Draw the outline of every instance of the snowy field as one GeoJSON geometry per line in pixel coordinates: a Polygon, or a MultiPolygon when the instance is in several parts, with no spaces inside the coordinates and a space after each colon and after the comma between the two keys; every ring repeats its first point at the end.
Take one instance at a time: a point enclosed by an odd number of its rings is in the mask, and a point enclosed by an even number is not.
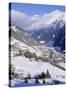
{"type": "MultiPolygon", "coordinates": [[[[23,76],[25,76],[25,77],[29,74],[32,76],[30,77],[34,77],[34,76],[39,74],[43,72],[44,72],[45,74],[48,69],[51,76],[51,78],[49,79],[44,79],[46,80],[46,84],[45,85],[53,84],[51,85],[55,84],[54,81],[54,80],[58,82],[58,84],[64,84],[65,82],[65,77],[64,79],[65,73],[65,71],[59,68],[52,65],[48,62],[36,61],[31,61],[27,58],[23,56],[19,56],[15,57],[12,57],[12,59],[11,64],[15,65],[16,69],[16,72],[20,74],[21,73],[23,72],[23,76]]],[[[16,86],[31,86],[29,85],[34,86],[35,86],[34,82],[36,81],[33,79],[32,79],[27,82],[29,83],[24,83],[24,81],[22,80],[13,80],[11,81],[11,85],[16,86]]],[[[39,86],[37,85],[43,85],[42,80],[38,81],[41,83],[35,85],[39,86]]]]}
{"type": "Polygon", "coordinates": [[[9,81],[11,82],[11,87],[20,87],[24,86],[22,87],[29,86],[45,86],[49,85],[53,85],[57,84],[55,85],[59,84],[57,85],[62,84],[66,84],[64,82],[56,80],[53,81],[49,80],[51,81],[47,82],[47,84],[38,83],[40,84],[32,83],[26,83],[22,81],[18,80],[13,80],[9,81]],[[57,83],[56,84],[56,82],[57,82],[57,83]]]}

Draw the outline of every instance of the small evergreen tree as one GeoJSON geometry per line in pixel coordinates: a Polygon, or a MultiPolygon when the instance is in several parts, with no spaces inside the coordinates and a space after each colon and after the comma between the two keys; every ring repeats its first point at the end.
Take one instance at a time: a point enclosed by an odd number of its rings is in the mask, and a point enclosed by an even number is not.
{"type": "Polygon", "coordinates": [[[38,75],[35,75],[34,78],[37,79],[38,77],[38,75]]]}
{"type": "Polygon", "coordinates": [[[46,74],[46,78],[51,78],[51,76],[48,70],[47,70],[46,74]]]}
{"type": "Polygon", "coordinates": [[[35,83],[39,84],[39,81],[37,77],[35,80],[35,83]]]}
{"type": "Polygon", "coordinates": [[[43,79],[44,77],[45,79],[45,73],[43,71],[41,75],[43,79]]]}
{"type": "Polygon", "coordinates": [[[40,79],[44,79],[46,75],[45,74],[43,71],[42,73],[38,75],[39,80],[40,79]]]}
{"type": "Polygon", "coordinates": [[[42,75],[40,73],[38,76],[39,79],[42,79],[42,75]]]}
{"type": "Polygon", "coordinates": [[[27,79],[31,79],[31,75],[29,73],[27,76],[27,79]]]}
{"type": "Polygon", "coordinates": [[[26,77],[25,79],[25,83],[28,83],[28,81],[26,77]]]}
{"type": "Polygon", "coordinates": [[[45,80],[43,80],[43,84],[45,84],[45,80]]]}

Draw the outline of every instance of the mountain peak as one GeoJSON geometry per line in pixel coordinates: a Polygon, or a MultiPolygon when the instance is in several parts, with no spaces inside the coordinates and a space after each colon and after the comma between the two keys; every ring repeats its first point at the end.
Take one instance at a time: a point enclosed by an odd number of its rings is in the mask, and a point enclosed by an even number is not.
{"type": "Polygon", "coordinates": [[[54,15],[56,15],[54,14],[59,15],[63,14],[63,12],[57,9],[52,12],[50,13],[54,15]]]}
{"type": "Polygon", "coordinates": [[[57,9],[53,12],[63,12],[57,9]]]}

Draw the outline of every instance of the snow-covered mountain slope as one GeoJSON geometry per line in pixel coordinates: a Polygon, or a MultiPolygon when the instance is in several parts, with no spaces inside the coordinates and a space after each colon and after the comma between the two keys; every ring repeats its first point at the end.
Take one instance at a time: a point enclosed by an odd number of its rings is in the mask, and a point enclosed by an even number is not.
{"type": "Polygon", "coordinates": [[[12,37],[18,40],[27,44],[28,45],[39,45],[41,43],[38,42],[26,32],[22,29],[19,28],[15,26],[11,26],[9,32],[10,30],[11,36],[12,37]]]}
{"type": "Polygon", "coordinates": [[[13,52],[12,54],[13,57],[14,55],[13,53],[16,53],[18,52],[18,54],[20,50],[23,51],[27,50],[31,52],[32,53],[36,52],[36,50],[32,47],[28,45],[23,42],[17,40],[12,37],[11,40],[12,52],[13,52]]]}
{"type": "Polygon", "coordinates": [[[58,61],[60,57],[61,61],[64,55],[62,53],[58,52],[53,48],[51,48],[47,46],[46,46],[42,43],[45,41],[41,41],[40,40],[41,44],[33,38],[30,36],[29,37],[29,33],[28,35],[25,31],[19,30],[20,29],[14,26],[11,26],[10,31],[11,32],[10,43],[9,43],[11,46],[13,52],[14,50],[16,54],[16,50],[17,52],[22,51],[23,53],[24,50],[29,51],[32,53],[34,53],[38,56],[42,56],[40,57],[45,56],[49,58],[50,58],[51,51],[53,53],[53,57],[55,57],[58,61]],[[58,57],[58,58],[57,59],[57,57],[58,57]]]}
{"type": "Polygon", "coordinates": [[[11,26],[10,31],[11,35],[10,39],[10,43],[9,43],[11,47],[13,53],[19,52],[21,50],[22,51],[26,50],[27,52],[27,50],[31,52],[32,53],[36,53],[38,55],[43,54],[41,53],[47,50],[48,52],[48,47],[45,46],[41,44],[33,38],[30,36],[28,36],[30,35],[23,31],[20,31],[17,27],[13,26],[11,26]],[[41,51],[41,49],[42,49],[42,50],[41,51]]]}
{"type": "Polygon", "coordinates": [[[64,55],[59,52],[58,52],[54,49],[43,45],[37,46],[35,46],[31,45],[33,46],[28,45],[23,42],[17,40],[12,37],[11,40],[11,45],[12,49],[11,53],[12,51],[12,56],[14,56],[17,52],[18,54],[21,49],[22,53],[26,51],[28,51],[32,53],[34,53],[38,56],[42,56],[40,57],[47,56],[45,57],[50,58],[50,53],[53,52],[53,57],[56,58],[56,62],[58,60],[60,60],[58,61],[63,60],[64,55]]]}

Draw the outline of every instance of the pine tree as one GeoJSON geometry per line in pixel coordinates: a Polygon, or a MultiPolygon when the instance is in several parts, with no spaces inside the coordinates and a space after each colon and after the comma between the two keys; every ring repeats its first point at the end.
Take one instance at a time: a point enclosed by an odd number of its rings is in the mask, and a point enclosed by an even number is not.
{"type": "Polygon", "coordinates": [[[29,73],[27,76],[28,79],[31,79],[31,75],[29,73]]]}
{"type": "Polygon", "coordinates": [[[45,84],[45,80],[43,80],[43,84],[45,84]]]}
{"type": "Polygon", "coordinates": [[[35,83],[39,84],[39,82],[38,78],[36,78],[35,83]]]}
{"type": "Polygon", "coordinates": [[[51,78],[51,76],[48,70],[47,70],[46,74],[46,78],[51,78]]]}
{"type": "Polygon", "coordinates": [[[28,83],[28,81],[26,77],[25,79],[25,83],[28,83]]]}
{"type": "Polygon", "coordinates": [[[45,73],[43,71],[41,75],[42,75],[42,78],[45,78],[45,73]]]}

